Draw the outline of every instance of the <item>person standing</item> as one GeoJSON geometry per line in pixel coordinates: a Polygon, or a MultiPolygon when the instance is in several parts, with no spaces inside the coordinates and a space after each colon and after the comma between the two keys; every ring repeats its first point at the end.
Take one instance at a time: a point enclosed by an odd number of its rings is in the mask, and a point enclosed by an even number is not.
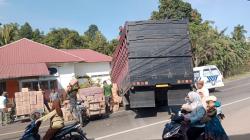
{"type": "Polygon", "coordinates": [[[108,82],[106,81],[103,82],[104,93],[105,99],[106,111],[109,112],[110,110],[110,105],[112,93],[112,86],[106,83],[108,82]]]}
{"type": "Polygon", "coordinates": [[[60,97],[58,91],[57,93],[55,89],[52,89],[51,93],[50,94],[50,102],[55,101],[53,100],[59,99],[60,101],[60,97]]]}
{"type": "Polygon", "coordinates": [[[4,93],[0,93],[1,94],[0,97],[0,118],[1,124],[2,126],[6,125],[7,121],[6,122],[7,118],[6,110],[7,98],[5,96],[6,92],[2,92],[4,93]]]}
{"type": "Polygon", "coordinates": [[[67,94],[69,101],[70,107],[70,111],[73,116],[75,120],[79,122],[78,114],[77,109],[77,98],[78,90],[80,89],[79,84],[77,80],[78,79],[73,78],[67,87],[67,94]]]}

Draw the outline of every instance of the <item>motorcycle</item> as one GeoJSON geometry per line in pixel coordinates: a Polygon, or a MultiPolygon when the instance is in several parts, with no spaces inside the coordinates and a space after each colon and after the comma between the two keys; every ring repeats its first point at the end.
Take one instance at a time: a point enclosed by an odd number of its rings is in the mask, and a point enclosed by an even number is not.
{"type": "Polygon", "coordinates": [[[77,104],[77,108],[76,106],[78,114],[77,115],[79,116],[77,116],[82,127],[86,126],[86,125],[89,121],[89,119],[87,115],[87,111],[85,107],[82,105],[83,101],[78,101],[77,104]]]}
{"type": "MultiPolygon", "coordinates": [[[[184,121],[184,116],[182,115],[188,113],[186,112],[179,111],[177,115],[175,114],[171,114],[171,121],[165,125],[165,127],[163,131],[162,138],[162,140],[187,140],[186,132],[188,127],[186,125],[184,121]]],[[[199,138],[197,139],[199,140],[203,140],[204,134],[201,134],[199,138]]]]}
{"type": "MultiPolygon", "coordinates": [[[[82,125],[77,122],[76,123],[69,125],[68,125],[64,127],[60,130],[59,131],[52,139],[55,140],[89,140],[86,138],[86,134],[82,131],[81,126],[82,125]]],[[[40,136],[38,132],[39,132],[39,128],[41,124],[41,121],[36,122],[35,120],[32,120],[30,124],[27,126],[21,139],[19,140],[40,140],[40,136]]]]}

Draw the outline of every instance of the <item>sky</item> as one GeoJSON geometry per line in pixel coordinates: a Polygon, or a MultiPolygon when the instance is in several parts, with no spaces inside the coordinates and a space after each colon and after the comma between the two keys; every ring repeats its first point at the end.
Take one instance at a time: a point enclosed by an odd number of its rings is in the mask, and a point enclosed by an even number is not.
{"type": "MultiPolygon", "coordinates": [[[[0,23],[5,24],[5,23],[16,22],[21,25],[26,22],[30,23],[33,28],[38,28],[46,33],[49,32],[51,28],[61,28],[66,27],[78,31],[81,35],[88,29],[89,24],[96,24],[104,35],[110,40],[117,37],[119,26],[124,25],[125,21],[145,20],[150,18],[151,12],[158,9],[158,0],[0,0],[0,23]]],[[[248,31],[247,36],[250,36],[250,1],[246,0],[184,0],[192,4],[192,7],[196,9],[201,13],[204,20],[211,20],[215,22],[214,26],[221,30],[225,28],[228,28],[226,33],[229,34],[233,31],[233,27],[239,24],[244,25],[246,30],[248,31]]]]}

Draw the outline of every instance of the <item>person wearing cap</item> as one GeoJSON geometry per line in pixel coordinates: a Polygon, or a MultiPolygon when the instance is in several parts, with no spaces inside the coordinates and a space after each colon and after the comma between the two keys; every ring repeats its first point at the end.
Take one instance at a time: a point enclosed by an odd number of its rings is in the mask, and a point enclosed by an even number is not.
{"type": "Polygon", "coordinates": [[[206,125],[205,126],[205,140],[229,140],[229,139],[218,117],[217,118],[217,113],[216,104],[217,98],[214,96],[210,96],[206,98],[207,106],[206,116],[204,118],[204,120],[203,120],[206,125]]]}

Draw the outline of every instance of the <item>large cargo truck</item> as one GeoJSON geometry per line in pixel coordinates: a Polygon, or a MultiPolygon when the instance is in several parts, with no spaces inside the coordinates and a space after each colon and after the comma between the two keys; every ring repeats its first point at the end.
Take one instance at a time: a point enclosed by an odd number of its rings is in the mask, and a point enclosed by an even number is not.
{"type": "Polygon", "coordinates": [[[130,22],[126,22],[122,30],[121,28],[119,43],[113,55],[111,78],[113,83],[117,83],[120,92],[123,96],[123,103],[131,108],[138,108],[155,107],[159,105],[177,106],[183,103],[185,97],[190,90],[193,82],[193,74],[192,55],[188,29],[188,22],[186,19],[180,20],[171,20],[167,20],[157,21],[151,20],[130,22]]]}

